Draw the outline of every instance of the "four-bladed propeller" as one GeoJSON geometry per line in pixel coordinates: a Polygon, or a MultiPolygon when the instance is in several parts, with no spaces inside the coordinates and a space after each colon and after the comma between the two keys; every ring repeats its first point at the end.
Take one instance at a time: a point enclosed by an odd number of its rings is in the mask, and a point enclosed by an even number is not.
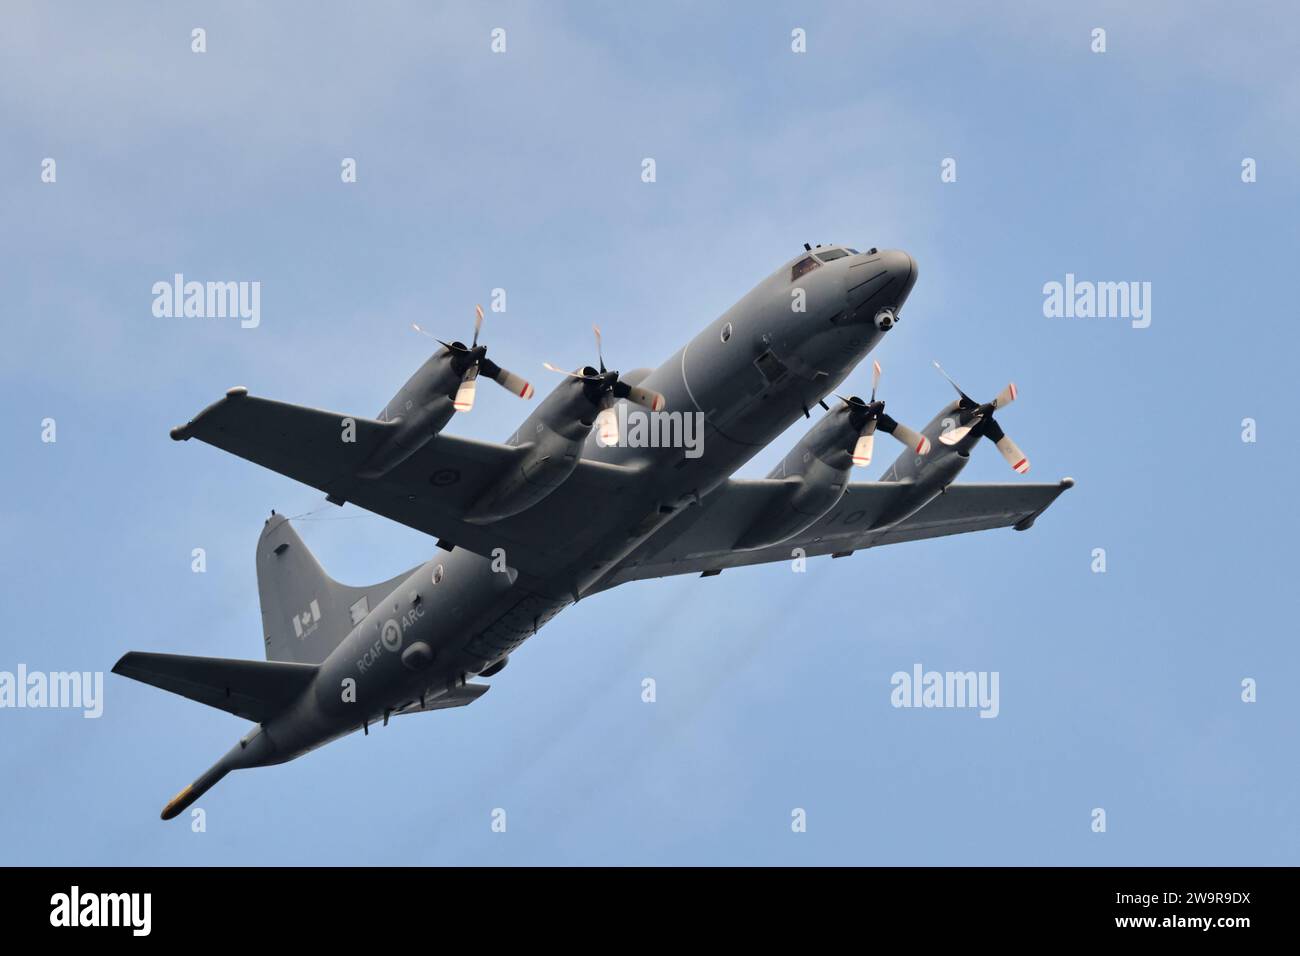
{"type": "Polygon", "coordinates": [[[993,412],[1008,405],[1018,397],[1015,384],[1008,384],[991,402],[980,404],[970,398],[942,368],[937,361],[933,364],[959,394],[958,422],[955,427],[941,434],[939,439],[943,444],[951,446],[958,444],[972,432],[982,435],[995,443],[1007,463],[1018,473],[1024,474],[1029,471],[1030,463],[1018,446],[1005,433],[993,418],[993,412]]]}
{"type": "Polygon", "coordinates": [[[475,311],[476,315],[472,343],[468,347],[458,341],[448,343],[436,338],[413,322],[413,327],[416,331],[434,338],[451,353],[452,367],[461,377],[453,402],[456,412],[468,412],[473,408],[477,379],[480,374],[522,398],[529,399],[535,394],[532,385],[524,379],[502,368],[486,357],[487,347],[477,344],[484,317],[482,307],[476,304],[475,311]]]}
{"type": "Polygon", "coordinates": [[[597,348],[599,369],[586,366],[579,372],[568,372],[549,363],[543,363],[548,370],[584,381],[584,394],[599,411],[595,420],[599,443],[606,446],[617,445],[620,439],[618,420],[614,407],[618,399],[625,399],[656,412],[661,411],[666,403],[665,397],[658,392],[637,386],[631,386],[621,380],[617,371],[607,370],[603,358],[601,330],[593,324],[597,348]]]}
{"type": "Polygon", "coordinates": [[[877,428],[894,437],[920,455],[926,455],[932,446],[926,437],[895,420],[884,412],[885,402],[877,400],[876,395],[882,370],[879,362],[873,362],[873,374],[871,398],[869,402],[863,402],[859,397],[841,398],[849,407],[850,424],[860,432],[851,457],[855,466],[864,467],[870,464],[874,448],[874,435],[877,428]]]}

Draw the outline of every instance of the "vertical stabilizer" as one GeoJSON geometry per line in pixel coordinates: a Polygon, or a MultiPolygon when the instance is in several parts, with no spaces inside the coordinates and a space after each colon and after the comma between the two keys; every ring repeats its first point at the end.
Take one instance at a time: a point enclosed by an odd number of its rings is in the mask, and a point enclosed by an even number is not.
{"type": "Polygon", "coordinates": [[[285,517],[272,512],[257,543],[256,566],[267,660],[320,664],[368,613],[393,591],[412,572],[408,571],[388,581],[367,587],[353,587],[341,584],[329,577],[285,517]]]}

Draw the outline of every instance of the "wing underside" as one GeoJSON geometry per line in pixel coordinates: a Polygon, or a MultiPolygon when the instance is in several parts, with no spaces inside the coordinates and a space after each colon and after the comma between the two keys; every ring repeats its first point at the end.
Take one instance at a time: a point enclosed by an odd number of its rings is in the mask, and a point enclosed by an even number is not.
{"type": "Polygon", "coordinates": [[[399,707],[394,711],[394,715],[423,713],[464,706],[474,702],[490,689],[490,685],[486,684],[467,683],[440,696],[422,703],[418,701],[411,701],[399,707]]]}
{"type": "Polygon", "coordinates": [[[841,556],[871,547],[1006,527],[1024,530],[1073,483],[1068,479],[1056,484],[994,483],[953,485],[911,517],[886,529],[870,530],[876,518],[890,506],[902,489],[897,482],[852,483],[839,504],[805,531],[775,546],[745,551],[734,551],[734,544],[764,508],[772,507],[782,491],[782,481],[729,481],[705,498],[701,506],[649,540],[611,571],[598,590],[635,580],[692,573],[711,573],[730,568],[789,560],[797,548],[809,557],[828,554],[841,556]]]}
{"type": "Polygon", "coordinates": [[[439,434],[399,465],[375,480],[357,476],[364,463],[395,426],[389,423],[250,396],[236,388],[190,422],[172,431],[177,440],[195,438],[320,490],[336,500],[343,500],[452,544],[489,557],[499,547],[506,551],[512,568],[542,578],[605,530],[588,521],[592,497],[614,497],[635,474],[631,469],[581,459],[570,478],[545,499],[545,504],[487,525],[476,525],[461,518],[480,495],[513,468],[520,468],[526,446],[511,446],[439,434]]]}

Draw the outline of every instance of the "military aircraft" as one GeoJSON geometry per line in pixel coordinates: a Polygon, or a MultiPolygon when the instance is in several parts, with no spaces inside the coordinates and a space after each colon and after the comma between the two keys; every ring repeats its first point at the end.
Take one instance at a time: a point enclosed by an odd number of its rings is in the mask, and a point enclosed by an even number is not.
{"type": "Polygon", "coordinates": [[[834,397],[834,390],[893,327],[917,278],[917,265],[906,252],[804,244],[804,251],[771,274],[658,368],[622,373],[605,368],[598,329],[595,364],[567,373],[507,442],[496,444],[442,433],[452,416],[471,410],[480,377],[528,399],[532,385],[488,359],[479,309],[471,345],[444,342],[375,419],[272,401],[237,387],[170,434],[178,441],[197,439],[321,490],[335,505],[347,502],[437,537],[436,555],[410,571],[369,587],[345,586],[328,577],[285,518],[272,512],[257,542],[255,558],[267,661],[129,652],[113,671],[234,714],[255,724],[222,758],[165,806],[161,818],[173,819],[232,770],[280,763],[389,717],[468,705],[483,695],[512,652],[567,606],[583,597],[632,581],[681,574],[715,575],[731,568],[829,554],[835,558],[883,545],[1008,526],[1024,531],[1072,483],[953,484],[980,438],[990,439],[1019,473],[1029,462],[993,418],[1017,396],[1014,385],[983,403],[961,391],[919,434],[885,414],[876,363],[870,400],[834,397]],[[764,480],[731,478],[732,473],[818,404],[827,411],[764,480]],[[629,441],[636,419],[680,422],[688,415],[701,424],[700,447],[629,441]],[[878,482],[851,481],[852,468],[871,462],[877,430],[906,446],[878,482]]]}

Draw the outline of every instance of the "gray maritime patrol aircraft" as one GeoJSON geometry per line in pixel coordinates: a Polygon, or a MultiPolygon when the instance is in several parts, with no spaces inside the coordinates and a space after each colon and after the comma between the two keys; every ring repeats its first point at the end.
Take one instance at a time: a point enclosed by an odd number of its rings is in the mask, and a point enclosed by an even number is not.
{"type": "Polygon", "coordinates": [[[232,770],[277,764],[392,716],[463,706],[482,696],[511,653],[563,609],[582,597],[632,581],[810,557],[1000,527],[1024,530],[1073,482],[953,484],[980,438],[989,438],[1018,473],[1029,463],[993,417],[1017,397],[1014,384],[984,403],[961,391],[919,434],[889,416],[877,396],[878,362],[869,399],[834,397],[834,390],[897,323],[918,271],[906,252],[805,245],[802,253],[779,268],[659,367],[621,373],[605,368],[597,329],[597,365],[567,373],[509,440],[500,445],[442,433],[454,413],[471,409],[480,377],[529,399],[532,385],[488,359],[478,310],[472,344],[443,343],[374,419],[256,398],[238,386],[171,434],[178,441],[198,439],[321,490],[335,504],[351,503],[438,538],[436,555],[418,567],[370,587],[346,586],[330,579],[284,517],[271,512],[256,545],[256,566],[267,661],[128,652],[113,671],[234,714],[255,724],[222,758],[165,806],[163,820],[178,815],[232,770]],[[731,478],[738,468],[817,404],[827,410],[772,472],[761,481],[731,478]],[[852,468],[870,463],[878,430],[906,447],[878,482],[851,481],[852,468]],[[700,426],[699,445],[629,440],[648,421],[681,440],[687,415],[700,426]]]}

